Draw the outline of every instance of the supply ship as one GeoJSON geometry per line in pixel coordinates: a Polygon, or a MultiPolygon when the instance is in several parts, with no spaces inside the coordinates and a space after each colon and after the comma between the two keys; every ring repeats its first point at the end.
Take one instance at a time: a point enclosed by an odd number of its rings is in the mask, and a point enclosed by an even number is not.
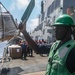
{"type": "MultiPolygon", "coordinates": [[[[8,42],[10,43],[6,42],[7,44],[6,47],[9,46],[9,50],[10,50],[8,57],[7,56],[8,60],[7,58],[5,62],[2,57],[1,61],[2,60],[0,64],[0,75],[45,75],[47,60],[48,62],[47,56],[43,57],[42,58],[39,54],[38,56],[34,51],[34,57],[30,58],[32,57],[27,57],[28,59],[27,61],[21,60],[20,57],[21,47],[17,45],[11,45],[13,44],[11,43],[15,44],[17,41],[17,39],[23,39],[23,38],[19,36],[18,35],[15,39],[14,34],[17,29],[17,22],[15,21],[14,20],[12,16],[9,12],[3,5],[1,2],[0,5],[1,7],[2,5],[5,10],[5,12],[2,12],[1,10],[0,15],[0,37],[1,41],[9,40],[11,42],[8,42]],[[15,52],[13,51],[14,49],[15,51],[15,52]],[[15,58],[17,59],[12,59],[15,58]]],[[[62,14],[66,14],[68,10],[69,11],[70,9],[71,15],[75,21],[75,0],[70,1],[72,0],[42,0],[41,3],[41,12],[38,19],[39,19],[39,21],[38,25],[30,35],[33,40],[38,40],[38,41],[43,39],[48,42],[46,43],[48,44],[52,43],[56,40],[53,29],[51,25],[55,22],[55,20],[58,16],[62,14]]],[[[24,15],[23,16],[24,18],[24,15]]],[[[4,47],[5,49],[5,46],[4,47]]]]}
{"type": "Polygon", "coordinates": [[[70,1],[72,0],[42,0],[41,3],[41,12],[39,16],[39,21],[38,25],[31,34],[31,36],[32,36],[34,40],[38,40],[45,39],[43,40],[47,41],[48,44],[53,43],[56,39],[54,33],[54,31],[51,25],[55,22],[55,19],[62,14],[66,14],[69,10],[69,13],[71,13],[71,15],[73,18],[75,22],[75,0],[70,1]]]}

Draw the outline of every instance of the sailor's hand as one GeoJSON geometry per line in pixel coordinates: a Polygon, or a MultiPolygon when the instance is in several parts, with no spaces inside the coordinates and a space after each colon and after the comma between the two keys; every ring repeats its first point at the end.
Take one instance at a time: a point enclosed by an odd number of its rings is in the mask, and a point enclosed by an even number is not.
{"type": "Polygon", "coordinates": [[[26,24],[23,24],[22,22],[20,23],[18,29],[19,27],[20,32],[24,32],[22,31],[26,30],[26,24]]]}

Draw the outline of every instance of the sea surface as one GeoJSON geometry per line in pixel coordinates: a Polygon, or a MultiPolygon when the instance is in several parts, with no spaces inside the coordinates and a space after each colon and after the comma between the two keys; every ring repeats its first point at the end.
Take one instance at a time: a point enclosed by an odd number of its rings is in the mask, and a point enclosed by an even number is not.
{"type": "Polygon", "coordinates": [[[8,46],[8,42],[6,41],[2,41],[4,42],[0,42],[0,58],[2,58],[3,54],[4,48],[8,46]]]}

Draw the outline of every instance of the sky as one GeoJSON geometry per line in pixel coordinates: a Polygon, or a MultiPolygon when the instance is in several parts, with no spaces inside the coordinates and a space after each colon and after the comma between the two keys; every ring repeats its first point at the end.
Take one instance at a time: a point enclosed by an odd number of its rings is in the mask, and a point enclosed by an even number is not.
{"type": "MultiPolygon", "coordinates": [[[[31,0],[0,0],[0,1],[9,12],[13,15],[14,19],[17,19],[18,23],[21,21],[21,18],[27,7],[30,1],[31,0]]],[[[43,0],[35,0],[35,6],[27,22],[27,31],[30,32],[34,30],[34,27],[35,29],[38,24],[38,17],[41,11],[41,1],[43,0]]]]}

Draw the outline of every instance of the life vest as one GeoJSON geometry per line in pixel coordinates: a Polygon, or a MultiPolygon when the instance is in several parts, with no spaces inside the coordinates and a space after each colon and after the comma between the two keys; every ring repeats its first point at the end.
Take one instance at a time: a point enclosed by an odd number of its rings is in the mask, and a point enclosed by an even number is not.
{"type": "Polygon", "coordinates": [[[72,48],[75,47],[75,41],[74,40],[70,40],[68,41],[62,45],[62,46],[58,48],[56,52],[54,54],[54,51],[57,47],[59,45],[60,41],[55,42],[52,46],[50,51],[49,56],[47,67],[46,74],[44,75],[75,75],[75,73],[71,74],[66,67],[66,63],[65,65],[67,57],[72,48]]]}

